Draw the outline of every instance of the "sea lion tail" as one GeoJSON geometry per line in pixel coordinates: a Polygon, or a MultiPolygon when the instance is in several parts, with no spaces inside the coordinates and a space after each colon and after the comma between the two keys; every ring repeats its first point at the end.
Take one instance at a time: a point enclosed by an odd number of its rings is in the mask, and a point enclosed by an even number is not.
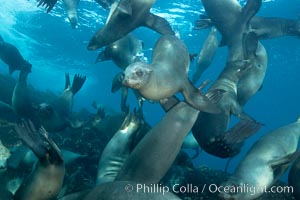
{"type": "Polygon", "coordinates": [[[86,79],[86,76],[83,76],[79,74],[75,74],[72,84],[71,90],[74,96],[80,89],[81,89],[86,79]]]}
{"type": "Polygon", "coordinates": [[[43,160],[50,159],[50,162],[63,162],[63,158],[59,149],[52,139],[48,137],[48,134],[44,128],[40,128],[39,130],[36,130],[35,126],[30,120],[28,121],[24,121],[20,124],[15,125],[15,129],[17,133],[29,147],[33,152],[39,159],[39,160],[43,160]]]}

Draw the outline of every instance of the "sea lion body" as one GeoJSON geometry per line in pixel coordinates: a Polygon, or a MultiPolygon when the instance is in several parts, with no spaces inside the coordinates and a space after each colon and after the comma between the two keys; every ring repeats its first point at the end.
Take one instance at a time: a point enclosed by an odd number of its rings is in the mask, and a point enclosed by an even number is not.
{"type": "Polygon", "coordinates": [[[44,129],[36,130],[31,122],[16,126],[16,131],[19,135],[32,150],[39,159],[29,176],[24,179],[21,185],[16,192],[14,196],[14,200],[48,200],[56,198],[62,186],[64,178],[65,172],[65,168],[64,161],[57,146],[48,136],[48,133],[44,129]]]}
{"type": "Polygon", "coordinates": [[[78,22],[77,9],[79,1],[80,0],[63,0],[67,14],[69,20],[72,27],[72,28],[76,28],[76,26],[78,22]]]}
{"type": "MultiPolygon", "coordinates": [[[[269,189],[280,177],[288,167],[291,162],[298,156],[299,152],[296,152],[300,135],[300,119],[297,122],[281,127],[265,135],[254,144],[237,167],[233,175],[224,185],[229,186],[242,186],[247,184],[250,187],[269,189]]],[[[225,199],[242,199],[244,200],[255,199],[263,194],[263,190],[258,189],[254,192],[256,193],[238,192],[234,194],[226,193],[222,193],[222,197],[225,199]]]]}
{"type": "Polygon", "coordinates": [[[194,107],[204,111],[217,113],[219,110],[213,103],[196,88],[191,83],[187,75],[190,62],[189,54],[185,45],[181,40],[174,36],[170,35],[165,35],[160,38],[155,45],[152,57],[152,63],[148,64],[143,62],[137,62],[133,63],[126,68],[124,72],[124,76],[123,85],[136,89],[144,98],[156,101],[170,97],[178,92],[182,92],[187,102],[194,107]]]}
{"type": "Polygon", "coordinates": [[[118,7],[113,11],[108,21],[104,27],[95,33],[90,42],[88,46],[88,50],[95,50],[110,44],[120,39],[135,29],[140,26],[147,26],[162,34],[174,34],[173,30],[169,24],[166,20],[151,13],[150,12],[151,7],[155,2],[155,0],[131,0],[130,5],[132,12],[130,15],[125,14],[118,9],[118,7]]]}
{"type": "Polygon", "coordinates": [[[96,184],[99,185],[106,182],[113,182],[121,169],[124,163],[130,154],[132,150],[132,146],[134,135],[139,127],[139,119],[135,116],[128,115],[125,119],[122,126],[120,128],[114,135],[105,147],[102,153],[98,166],[98,168],[96,184]]]}
{"type": "Polygon", "coordinates": [[[129,65],[135,61],[137,61],[139,57],[139,54],[141,54],[143,49],[143,43],[142,41],[137,39],[130,34],[129,34],[114,42],[105,47],[105,49],[101,52],[99,54],[95,62],[99,62],[107,60],[112,60],[119,68],[124,69],[129,65]]]}
{"type": "Polygon", "coordinates": [[[217,31],[218,30],[214,27],[213,26],[207,38],[204,43],[196,62],[196,70],[192,78],[192,82],[195,83],[198,81],[202,74],[208,67],[211,63],[213,59],[215,54],[218,47],[217,31]]]}
{"type": "Polygon", "coordinates": [[[80,90],[84,83],[87,77],[76,74],[74,77],[73,82],[71,87],[70,82],[69,74],[66,74],[66,84],[65,89],[62,94],[58,97],[58,99],[51,104],[47,103],[41,103],[39,106],[38,113],[41,123],[47,131],[52,132],[57,132],[62,130],[69,126],[70,127],[75,127],[78,125],[72,124],[70,117],[73,104],[73,99],[75,94],[80,90]]]}
{"type": "Polygon", "coordinates": [[[258,46],[255,54],[252,59],[251,57],[250,60],[250,64],[252,65],[244,76],[240,79],[238,84],[237,87],[237,99],[238,103],[242,106],[244,106],[253,95],[258,91],[259,91],[262,86],[266,72],[267,68],[267,61],[268,63],[267,53],[264,47],[261,43],[258,43],[258,46]]]}
{"type": "Polygon", "coordinates": [[[9,73],[11,74],[16,70],[20,70],[24,67],[29,69],[31,70],[32,65],[27,61],[26,61],[20,53],[18,49],[13,45],[4,41],[3,42],[3,38],[2,41],[0,44],[0,59],[9,66],[9,73]]]}

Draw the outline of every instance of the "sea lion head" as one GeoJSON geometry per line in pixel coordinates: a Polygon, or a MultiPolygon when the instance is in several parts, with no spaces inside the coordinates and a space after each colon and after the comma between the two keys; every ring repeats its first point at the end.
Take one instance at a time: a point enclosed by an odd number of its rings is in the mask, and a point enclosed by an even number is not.
{"type": "Polygon", "coordinates": [[[52,106],[50,104],[46,103],[41,103],[38,108],[38,113],[40,117],[45,118],[49,118],[54,114],[54,110],[52,106]]]}
{"type": "Polygon", "coordinates": [[[135,62],[130,65],[125,69],[124,74],[123,85],[136,89],[138,89],[142,87],[149,81],[151,74],[153,71],[150,66],[146,63],[142,62],[135,62]]]}

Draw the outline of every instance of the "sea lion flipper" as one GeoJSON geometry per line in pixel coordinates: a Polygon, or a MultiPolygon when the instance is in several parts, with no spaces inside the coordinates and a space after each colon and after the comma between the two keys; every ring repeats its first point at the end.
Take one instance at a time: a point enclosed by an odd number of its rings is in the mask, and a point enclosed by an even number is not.
{"type": "Polygon", "coordinates": [[[221,111],[219,107],[216,104],[221,98],[224,92],[223,92],[220,90],[216,90],[215,89],[214,94],[211,95],[212,99],[211,99],[207,96],[202,94],[201,91],[194,87],[190,81],[188,79],[188,82],[183,86],[185,87],[182,91],[183,95],[185,98],[188,104],[189,104],[196,109],[206,112],[211,113],[220,113],[221,111]]]}
{"type": "Polygon", "coordinates": [[[109,55],[108,55],[106,51],[104,50],[100,52],[97,57],[95,61],[95,63],[105,61],[111,60],[113,58],[109,55]]]}
{"type": "Polygon", "coordinates": [[[118,7],[118,9],[121,13],[131,16],[132,14],[131,0],[120,0],[118,7]]]}
{"type": "Polygon", "coordinates": [[[116,74],[113,79],[112,83],[111,92],[114,93],[121,89],[123,86],[122,82],[123,82],[124,77],[124,73],[123,72],[119,72],[121,73],[116,74]]]}
{"type": "Polygon", "coordinates": [[[128,91],[128,87],[122,87],[121,96],[121,109],[124,113],[128,113],[129,111],[129,107],[127,103],[128,91]]]}
{"type": "Polygon", "coordinates": [[[275,159],[269,162],[270,166],[272,167],[273,171],[276,171],[276,169],[280,168],[285,165],[289,165],[289,164],[300,156],[300,150],[297,150],[296,152],[289,154],[284,157],[278,158],[280,159],[275,159]]]}
{"type": "Polygon", "coordinates": [[[86,76],[83,76],[79,74],[75,74],[74,78],[73,79],[71,90],[74,96],[79,90],[80,90],[84,83],[86,79],[86,76]]]}
{"type": "Polygon", "coordinates": [[[246,4],[242,9],[242,16],[237,20],[240,20],[241,23],[244,23],[249,24],[249,23],[252,18],[259,10],[262,4],[262,0],[248,0],[246,4]]]}
{"type": "Polygon", "coordinates": [[[151,13],[150,13],[148,17],[145,21],[145,22],[144,26],[148,27],[159,33],[163,35],[167,35],[167,34],[171,35],[175,35],[175,33],[172,29],[172,28],[167,20],[163,18],[158,16],[151,13]]]}
{"type": "Polygon", "coordinates": [[[249,32],[251,33],[244,34],[243,37],[243,45],[244,57],[248,59],[250,55],[251,56],[256,56],[256,51],[258,47],[258,43],[259,41],[257,36],[255,32],[249,32]]]}
{"type": "Polygon", "coordinates": [[[196,20],[195,23],[194,28],[195,30],[199,30],[206,29],[213,26],[213,24],[211,20],[212,19],[198,19],[200,20],[196,20]]]}
{"type": "Polygon", "coordinates": [[[66,79],[65,84],[65,89],[68,89],[70,86],[70,78],[69,73],[65,73],[65,81],[66,79]]]}
{"type": "Polygon", "coordinates": [[[252,121],[246,120],[241,120],[240,122],[226,132],[224,138],[227,144],[238,144],[242,142],[247,138],[251,136],[257,132],[263,125],[263,124],[250,120],[252,121]]]}
{"type": "Polygon", "coordinates": [[[47,13],[49,13],[57,2],[57,0],[38,0],[38,4],[37,7],[42,6],[40,5],[45,6],[46,10],[47,8],[47,13]]]}

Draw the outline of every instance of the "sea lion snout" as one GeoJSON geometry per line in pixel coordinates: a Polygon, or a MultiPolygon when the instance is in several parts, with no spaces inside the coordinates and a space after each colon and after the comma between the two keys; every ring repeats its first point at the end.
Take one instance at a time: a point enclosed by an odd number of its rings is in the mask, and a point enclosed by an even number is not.
{"type": "Polygon", "coordinates": [[[54,111],[53,110],[52,106],[48,105],[50,104],[45,103],[41,103],[38,108],[38,111],[39,115],[44,116],[42,117],[51,116],[54,111]]]}

